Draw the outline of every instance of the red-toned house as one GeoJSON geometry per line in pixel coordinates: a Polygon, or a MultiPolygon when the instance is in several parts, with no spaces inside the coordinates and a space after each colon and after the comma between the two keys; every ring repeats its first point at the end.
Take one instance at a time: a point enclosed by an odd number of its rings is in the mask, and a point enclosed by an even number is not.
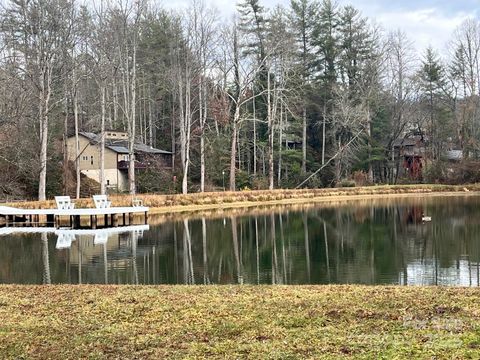
{"type": "Polygon", "coordinates": [[[425,160],[426,144],[425,136],[416,135],[414,136],[406,137],[401,139],[397,139],[394,143],[395,157],[401,161],[401,169],[400,176],[407,177],[411,180],[421,180],[423,177],[423,169],[425,160]]]}

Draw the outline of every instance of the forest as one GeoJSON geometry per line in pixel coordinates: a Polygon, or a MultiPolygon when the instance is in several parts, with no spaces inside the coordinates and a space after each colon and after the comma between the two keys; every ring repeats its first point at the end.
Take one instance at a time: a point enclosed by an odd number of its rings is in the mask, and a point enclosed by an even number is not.
{"type": "MultiPolygon", "coordinates": [[[[59,194],[81,194],[84,178],[79,170],[80,150],[77,145],[75,161],[68,161],[66,141],[71,135],[78,141],[80,131],[100,134],[100,158],[103,162],[106,130],[127,131],[129,156],[128,181],[130,193],[200,192],[226,189],[231,190],[346,186],[416,182],[468,183],[480,180],[478,161],[480,140],[480,21],[474,18],[464,21],[445,42],[445,49],[426,48],[419,50],[402,29],[387,30],[362,14],[361,9],[329,0],[292,0],[288,7],[265,8],[259,0],[239,0],[235,14],[225,16],[202,0],[192,0],[186,9],[169,10],[149,0],[127,0],[88,2],[73,0],[10,0],[3,2],[0,19],[0,198],[43,200],[59,194]],[[165,168],[153,164],[145,170],[135,171],[134,143],[140,143],[173,153],[172,164],[165,168]],[[420,139],[422,150],[422,174],[415,178],[400,175],[405,160],[397,148],[406,139],[420,139]],[[446,155],[450,150],[462,155],[453,161],[446,155]]],[[[105,193],[106,185],[101,165],[98,192],[105,193]]]]}

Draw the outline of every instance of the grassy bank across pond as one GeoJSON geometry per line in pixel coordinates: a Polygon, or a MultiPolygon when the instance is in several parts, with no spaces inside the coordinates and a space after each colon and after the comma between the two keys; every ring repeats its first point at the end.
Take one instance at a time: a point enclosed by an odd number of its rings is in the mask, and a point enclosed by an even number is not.
{"type": "MultiPolygon", "coordinates": [[[[164,195],[144,194],[138,194],[133,197],[143,200],[144,205],[151,207],[151,213],[158,214],[187,211],[206,210],[224,208],[224,209],[254,206],[331,202],[378,197],[418,196],[454,194],[478,194],[480,190],[480,184],[462,185],[446,185],[418,184],[416,185],[390,185],[344,188],[294,189],[260,190],[253,190],[230,192],[214,192],[164,195]]],[[[52,208],[56,206],[53,200],[41,202],[37,201],[8,204],[14,206],[28,208],[52,208]]],[[[112,206],[132,206],[132,195],[111,195],[112,206]]],[[[94,207],[92,199],[80,199],[76,201],[76,208],[94,207]]]]}
{"type": "Polygon", "coordinates": [[[480,353],[480,289],[431,287],[299,286],[139,286],[0,286],[0,358],[50,358],[54,359],[79,358],[233,358],[299,358],[412,359],[419,358],[458,359],[477,358],[480,353]]]}

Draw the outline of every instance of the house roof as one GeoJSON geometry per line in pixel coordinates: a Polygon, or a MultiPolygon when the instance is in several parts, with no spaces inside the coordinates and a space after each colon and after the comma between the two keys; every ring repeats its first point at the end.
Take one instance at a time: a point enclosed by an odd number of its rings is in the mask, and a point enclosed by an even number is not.
{"type": "Polygon", "coordinates": [[[449,150],[448,152],[447,150],[445,154],[448,160],[462,160],[463,156],[463,151],[461,150],[449,150]]]}
{"type": "MultiPolygon", "coordinates": [[[[98,136],[94,133],[88,132],[79,132],[79,135],[83,136],[87,138],[92,141],[100,141],[100,136],[98,136]]],[[[71,137],[75,136],[73,135],[69,136],[71,137]]]]}
{"type": "Polygon", "coordinates": [[[129,152],[128,148],[125,147],[120,145],[107,145],[108,148],[113,151],[117,153],[124,154],[128,154],[129,152]]]}
{"type": "MultiPolygon", "coordinates": [[[[106,147],[113,151],[117,153],[124,154],[128,154],[128,142],[124,140],[110,139],[105,139],[105,143],[106,147]]],[[[134,143],[134,151],[149,154],[159,154],[172,155],[172,152],[154,148],[150,146],[140,143],[134,143]]],[[[79,136],[80,135],[86,138],[93,144],[97,144],[101,141],[100,135],[90,132],[79,132],[79,136]]]]}
{"type": "Polygon", "coordinates": [[[424,135],[413,135],[403,138],[399,138],[394,141],[393,144],[394,147],[412,146],[416,146],[420,147],[425,146],[425,144],[429,142],[428,136],[424,135]]]}
{"type": "Polygon", "coordinates": [[[414,138],[405,138],[401,139],[396,139],[393,144],[394,144],[395,147],[406,146],[415,146],[417,142],[416,141],[414,138]]]}
{"type": "Polygon", "coordinates": [[[152,147],[144,144],[136,143],[134,146],[135,151],[152,154],[172,154],[171,152],[158,149],[152,147]]]}

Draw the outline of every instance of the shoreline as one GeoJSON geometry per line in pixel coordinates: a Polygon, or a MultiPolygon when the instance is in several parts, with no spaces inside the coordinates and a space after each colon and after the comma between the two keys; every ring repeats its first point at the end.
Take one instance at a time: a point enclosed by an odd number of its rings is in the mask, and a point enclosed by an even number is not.
{"type": "Polygon", "coordinates": [[[255,207],[286,206],[324,204],[332,206],[340,206],[345,205],[351,202],[366,200],[393,199],[414,198],[420,195],[425,198],[438,197],[463,196],[480,196],[480,191],[450,191],[446,192],[428,192],[420,193],[416,192],[406,193],[375,194],[353,195],[325,196],[321,197],[307,198],[285,199],[266,201],[249,201],[219,204],[197,205],[184,205],[168,207],[152,207],[149,214],[156,215],[164,215],[170,213],[181,213],[185,212],[192,213],[213,210],[223,210],[249,208],[255,207]]]}
{"type": "MultiPolygon", "coordinates": [[[[460,185],[433,185],[424,184],[420,185],[389,185],[343,188],[298,189],[254,190],[230,192],[214,192],[166,195],[139,194],[134,196],[128,195],[113,195],[109,196],[113,206],[130,206],[133,198],[142,199],[144,206],[150,207],[150,214],[155,215],[175,214],[175,213],[233,209],[280,205],[325,204],[341,204],[356,200],[379,199],[383,198],[392,199],[413,197],[450,196],[469,196],[480,195],[480,184],[460,185]]],[[[39,209],[56,208],[54,200],[9,203],[3,204],[12,206],[30,209],[39,209]]],[[[76,208],[89,208],[94,207],[92,199],[88,198],[75,200],[76,208]]]]}

